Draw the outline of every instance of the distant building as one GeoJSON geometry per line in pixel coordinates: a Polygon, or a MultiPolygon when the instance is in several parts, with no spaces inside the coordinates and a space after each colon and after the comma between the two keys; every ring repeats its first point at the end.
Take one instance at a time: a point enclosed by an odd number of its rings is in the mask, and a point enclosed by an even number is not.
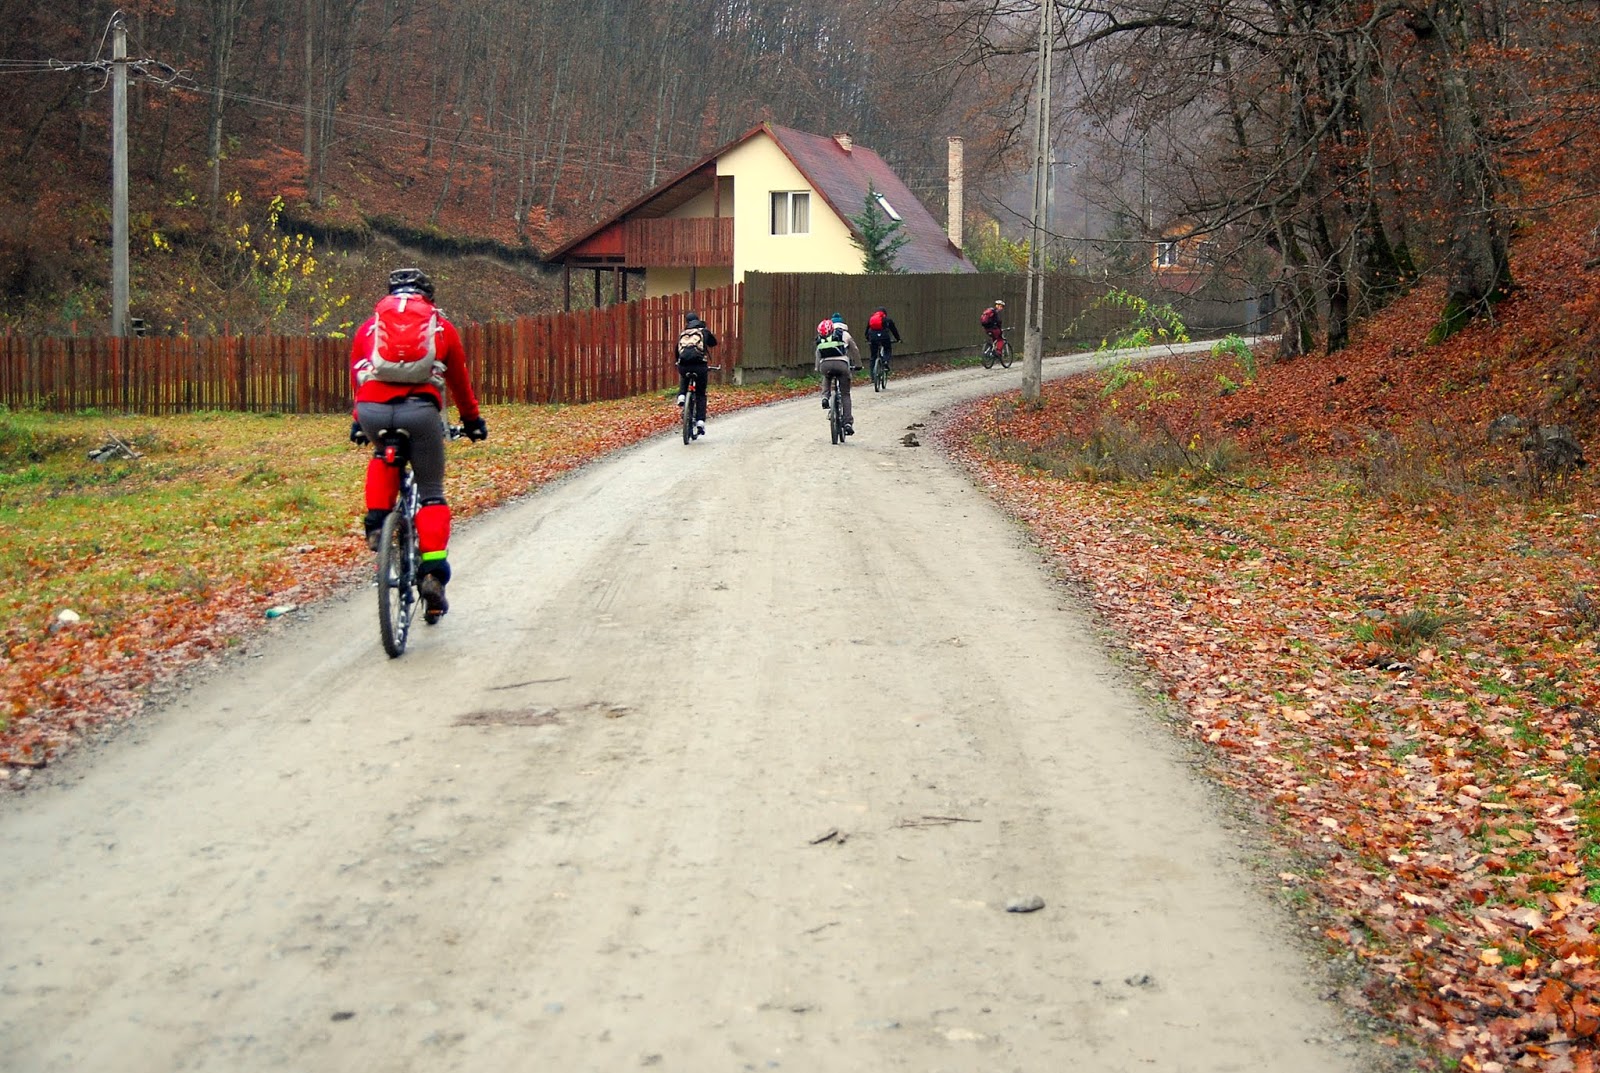
{"type": "Polygon", "coordinates": [[[869,188],[877,192],[880,212],[902,223],[899,233],[909,240],[897,251],[897,267],[912,274],[976,271],[929,212],[876,153],[854,143],[848,135],[819,136],[764,122],[554,251],[546,260],[571,268],[594,270],[598,275],[613,271],[623,282],[616,291],[625,294],[627,272],[643,272],[647,297],[728,285],[752,271],[861,273],[863,259],[850,218],[861,214],[869,188]]]}

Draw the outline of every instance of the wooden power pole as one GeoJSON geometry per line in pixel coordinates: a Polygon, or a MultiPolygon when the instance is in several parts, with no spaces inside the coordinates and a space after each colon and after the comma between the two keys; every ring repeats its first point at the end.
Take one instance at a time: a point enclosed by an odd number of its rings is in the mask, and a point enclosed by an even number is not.
{"type": "Polygon", "coordinates": [[[1052,51],[1053,33],[1049,22],[1054,0],[1042,0],[1040,7],[1040,32],[1037,82],[1038,90],[1034,160],[1034,183],[1025,310],[1025,333],[1022,392],[1024,401],[1036,402],[1042,394],[1042,357],[1043,345],[1045,261],[1043,249],[1043,219],[1049,202],[1050,160],[1050,120],[1052,51]]]}
{"type": "Polygon", "coordinates": [[[128,72],[126,44],[127,38],[125,19],[119,11],[112,21],[112,124],[113,148],[112,159],[112,289],[110,333],[113,337],[126,337],[128,333],[129,281],[129,258],[127,96],[128,72]]]}

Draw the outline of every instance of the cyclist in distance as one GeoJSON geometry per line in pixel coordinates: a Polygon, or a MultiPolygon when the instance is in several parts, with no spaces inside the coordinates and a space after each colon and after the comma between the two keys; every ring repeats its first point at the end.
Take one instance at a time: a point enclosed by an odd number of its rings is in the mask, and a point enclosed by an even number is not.
{"type": "MultiPolygon", "coordinates": [[[[445,461],[444,388],[449,388],[468,438],[477,441],[487,439],[487,427],[471,385],[466,355],[457,329],[433,303],[434,283],[417,268],[400,268],[390,272],[387,295],[354,335],[351,354],[351,376],[355,406],[350,438],[355,444],[376,443],[380,432],[388,428],[408,433],[411,463],[419,494],[416,528],[422,559],[419,586],[428,620],[435,621],[448,610],[446,587],[452,574],[447,556],[452,516],[444,493],[445,461]]],[[[364,527],[368,545],[375,548],[386,515],[393,509],[399,492],[399,471],[375,455],[369,462],[365,482],[364,527]]]]}
{"type": "Polygon", "coordinates": [[[1006,303],[1000,299],[996,299],[991,306],[985,309],[980,316],[980,324],[986,331],[991,342],[997,349],[1004,346],[1002,318],[1006,303]]]}
{"type": "Polygon", "coordinates": [[[830,379],[837,378],[840,386],[842,416],[846,435],[854,435],[851,393],[851,365],[860,361],[859,347],[840,313],[834,313],[830,319],[819,323],[816,350],[816,367],[822,377],[822,406],[827,408],[830,379]]]}
{"type": "Polygon", "coordinates": [[[866,334],[869,345],[871,361],[875,362],[881,354],[886,369],[890,366],[892,359],[892,346],[902,341],[897,326],[884,307],[879,306],[869,318],[866,334]]]}
{"type": "Polygon", "coordinates": [[[695,384],[695,409],[696,433],[704,436],[708,386],[709,351],[718,345],[718,339],[697,313],[692,311],[685,314],[685,326],[677,340],[676,363],[680,376],[680,388],[677,400],[678,407],[684,406],[691,381],[695,384]]]}

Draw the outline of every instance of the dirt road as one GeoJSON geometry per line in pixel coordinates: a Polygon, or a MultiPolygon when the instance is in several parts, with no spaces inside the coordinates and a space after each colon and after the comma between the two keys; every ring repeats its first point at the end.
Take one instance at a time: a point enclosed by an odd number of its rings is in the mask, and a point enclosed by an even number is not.
{"type": "Polygon", "coordinates": [[[1018,369],[899,380],[885,396],[857,389],[857,437],[831,448],[821,408],[811,399],[721,419],[692,447],[664,438],[612,458],[457,533],[452,614],[397,662],[383,658],[368,591],[297,616],[116,741],[0,805],[0,1068],[35,1071],[608,1071],[644,1067],[690,1071],[1344,1071],[1362,1064],[1249,871],[1248,849],[1163,728],[1095,643],[1087,617],[1049,576],[1022,536],[930,448],[902,445],[908,427],[966,395],[1017,382],[1018,369]],[[1007,913],[1008,900],[1037,896],[1042,910],[1007,913]]]}

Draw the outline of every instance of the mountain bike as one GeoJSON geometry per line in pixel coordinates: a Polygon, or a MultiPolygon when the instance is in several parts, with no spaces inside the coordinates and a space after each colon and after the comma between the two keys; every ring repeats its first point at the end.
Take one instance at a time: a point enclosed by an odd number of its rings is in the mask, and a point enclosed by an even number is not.
{"type": "MultiPolygon", "coordinates": [[[[848,434],[844,420],[842,390],[839,385],[840,377],[850,374],[830,374],[825,404],[830,430],[830,442],[835,445],[844,443],[848,434]]],[[[851,371],[858,371],[860,366],[850,366],[851,371]]]]}
{"type": "Polygon", "coordinates": [[[875,353],[871,361],[871,377],[875,392],[886,391],[890,372],[890,352],[887,344],[875,344],[875,353]]]}
{"type": "MultiPolygon", "coordinates": [[[[385,429],[379,432],[375,456],[400,471],[400,489],[395,506],[385,519],[380,534],[376,557],[376,577],[380,633],[384,649],[392,659],[404,654],[410,627],[421,599],[418,589],[421,554],[415,521],[420,499],[410,463],[410,435],[403,430],[385,429]]],[[[449,424],[446,428],[447,438],[452,440],[462,436],[462,426],[449,424]]]]}
{"type": "MultiPolygon", "coordinates": [[[[687,445],[704,433],[699,428],[694,415],[696,407],[696,391],[695,380],[691,377],[685,392],[681,415],[683,443],[687,445]]],[[[708,372],[721,369],[721,365],[707,365],[708,372]]]]}
{"type": "Polygon", "coordinates": [[[997,361],[1005,368],[1009,368],[1013,360],[1012,352],[1005,337],[1012,329],[1008,328],[1002,328],[998,339],[990,339],[982,352],[982,363],[985,369],[992,368],[997,361]]]}

